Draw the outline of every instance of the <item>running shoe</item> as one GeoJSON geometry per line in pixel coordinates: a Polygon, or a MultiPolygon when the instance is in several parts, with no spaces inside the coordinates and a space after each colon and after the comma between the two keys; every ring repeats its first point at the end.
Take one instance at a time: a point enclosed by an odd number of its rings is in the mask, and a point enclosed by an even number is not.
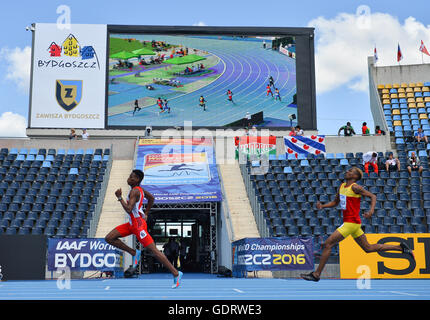
{"type": "Polygon", "coordinates": [[[133,268],[137,267],[141,258],[141,250],[136,249],[136,254],[133,258],[133,268]]]}
{"type": "Polygon", "coordinates": [[[405,242],[401,242],[400,245],[402,249],[402,252],[410,255],[415,259],[413,252],[413,251],[405,242]]]}
{"type": "Polygon", "coordinates": [[[302,274],[300,275],[304,280],[317,282],[321,279],[314,276],[313,272],[308,273],[310,274],[302,274]]]}
{"type": "Polygon", "coordinates": [[[174,286],[173,284],[172,288],[176,288],[180,286],[180,283],[183,275],[184,274],[180,271],[177,272],[179,273],[177,277],[174,277],[173,282],[174,282],[174,286]]]}

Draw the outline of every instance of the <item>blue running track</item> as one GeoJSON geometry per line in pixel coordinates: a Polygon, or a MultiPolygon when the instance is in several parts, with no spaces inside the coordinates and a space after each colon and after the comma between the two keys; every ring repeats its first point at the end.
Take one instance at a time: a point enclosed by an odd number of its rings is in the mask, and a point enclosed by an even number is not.
{"type": "Polygon", "coordinates": [[[185,300],[430,300],[430,280],[371,280],[371,289],[357,289],[356,280],[322,280],[317,283],[309,282],[299,279],[253,279],[219,278],[213,275],[197,274],[184,274],[181,287],[172,290],[172,277],[168,274],[141,275],[140,279],[72,280],[70,289],[59,290],[56,285],[56,280],[34,281],[12,281],[0,282],[0,300],[24,300],[28,299],[47,300],[185,300]]]}

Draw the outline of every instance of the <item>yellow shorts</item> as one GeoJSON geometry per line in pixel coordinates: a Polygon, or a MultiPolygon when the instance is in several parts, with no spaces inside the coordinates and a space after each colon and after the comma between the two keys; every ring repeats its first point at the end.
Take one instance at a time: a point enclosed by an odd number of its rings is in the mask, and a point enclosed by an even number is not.
{"type": "Polygon", "coordinates": [[[346,238],[350,235],[354,238],[356,238],[364,234],[363,230],[361,228],[361,224],[352,223],[348,222],[344,222],[337,230],[339,231],[344,238],[346,238]]]}

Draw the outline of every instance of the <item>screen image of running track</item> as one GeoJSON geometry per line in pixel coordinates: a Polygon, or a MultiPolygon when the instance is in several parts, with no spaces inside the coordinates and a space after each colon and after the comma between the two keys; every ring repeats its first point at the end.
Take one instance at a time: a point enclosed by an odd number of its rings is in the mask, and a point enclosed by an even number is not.
{"type": "Polygon", "coordinates": [[[249,125],[246,119],[257,114],[259,121],[252,123],[259,127],[289,127],[298,123],[297,110],[295,36],[271,37],[236,36],[214,35],[178,35],[122,34],[109,33],[109,52],[107,122],[107,127],[183,126],[185,121],[192,121],[192,126],[209,127],[245,127],[249,125]]]}

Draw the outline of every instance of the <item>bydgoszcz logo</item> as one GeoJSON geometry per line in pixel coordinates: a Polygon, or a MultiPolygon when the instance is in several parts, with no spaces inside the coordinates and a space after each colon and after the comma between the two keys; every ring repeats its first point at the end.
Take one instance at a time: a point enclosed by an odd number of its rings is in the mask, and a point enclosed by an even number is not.
{"type": "Polygon", "coordinates": [[[80,102],[82,98],[83,80],[56,80],[55,91],[56,100],[61,107],[66,111],[70,111],[76,107],[80,102]]]}
{"type": "Polygon", "coordinates": [[[51,58],[50,60],[40,59],[38,61],[38,67],[53,68],[71,68],[92,69],[96,68],[100,69],[98,58],[94,47],[90,45],[81,45],[78,40],[73,34],[69,34],[60,46],[53,40],[47,49],[51,58]],[[59,58],[64,57],[64,60],[59,58]]]}

